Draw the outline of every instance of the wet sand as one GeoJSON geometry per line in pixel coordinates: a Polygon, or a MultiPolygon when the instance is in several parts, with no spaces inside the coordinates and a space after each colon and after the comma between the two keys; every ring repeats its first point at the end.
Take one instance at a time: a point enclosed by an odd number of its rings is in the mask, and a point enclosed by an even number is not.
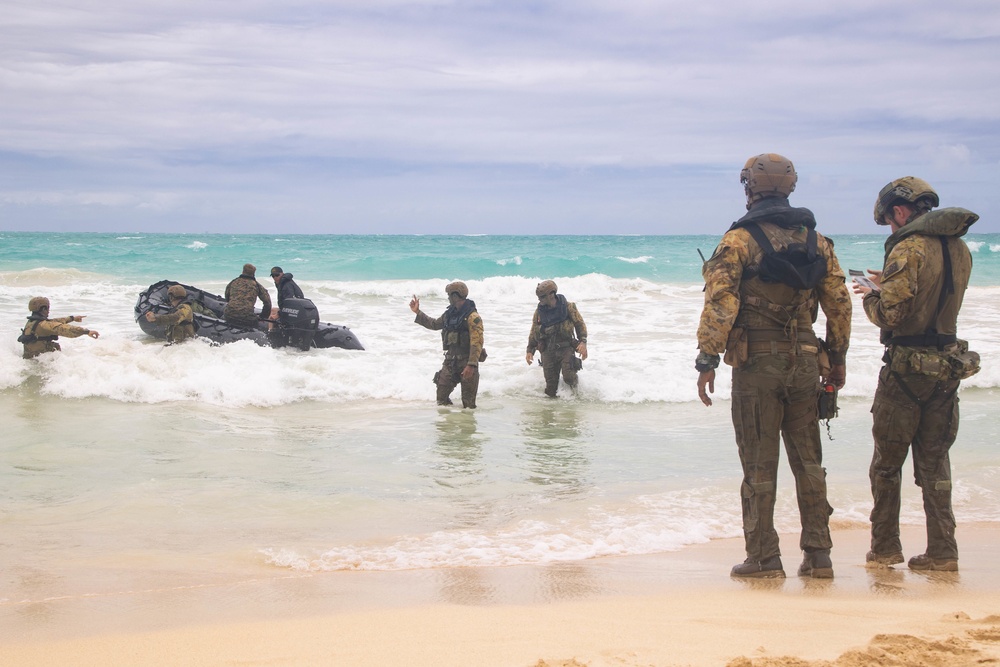
{"type": "MultiPolygon", "coordinates": [[[[720,540],[674,553],[525,567],[292,575],[261,566],[260,576],[233,582],[207,572],[204,583],[175,585],[168,572],[149,572],[136,562],[136,589],[119,593],[0,603],[0,665],[297,665],[519,666],[530,667],[727,665],[731,667],[873,666],[878,665],[983,665],[1000,661],[1000,583],[994,546],[1000,543],[1000,525],[959,525],[960,573],[918,574],[901,567],[874,570],[863,567],[868,532],[860,527],[835,531],[834,581],[797,578],[796,536],[782,536],[786,580],[732,581],[727,569],[742,558],[742,540],[720,540]]],[[[923,550],[923,530],[908,526],[902,536],[907,557],[923,550]]]]}

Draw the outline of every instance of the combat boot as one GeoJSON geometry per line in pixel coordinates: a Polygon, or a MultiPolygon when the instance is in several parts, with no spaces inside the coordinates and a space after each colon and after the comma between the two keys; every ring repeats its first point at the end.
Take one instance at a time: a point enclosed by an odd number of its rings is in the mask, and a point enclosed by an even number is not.
{"type": "Polygon", "coordinates": [[[731,577],[760,578],[785,578],[785,573],[779,556],[774,556],[762,561],[756,561],[748,557],[744,562],[733,567],[731,571],[731,577]]]}
{"type": "Polygon", "coordinates": [[[899,564],[904,562],[904,557],[902,553],[898,552],[887,554],[879,554],[873,551],[869,551],[866,555],[866,567],[891,567],[892,565],[899,564]]]}
{"type": "Polygon", "coordinates": [[[920,571],[947,571],[951,572],[958,571],[958,564],[957,559],[950,558],[938,559],[930,557],[926,554],[923,554],[913,557],[908,561],[908,566],[911,570],[920,571]]]}
{"type": "Polygon", "coordinates": [[[807,577],[829,579],[834,577],[831,558],[829,549],[821,549],[823,550],[809,551],[804,552],[804,559],[798,570],[798,576],[807,577]]]}

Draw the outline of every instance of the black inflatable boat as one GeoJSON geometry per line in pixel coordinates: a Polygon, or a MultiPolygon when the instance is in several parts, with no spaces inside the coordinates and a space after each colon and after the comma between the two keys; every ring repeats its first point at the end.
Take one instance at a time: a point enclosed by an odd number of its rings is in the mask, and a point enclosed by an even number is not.
{"type": "Polygon", "coordinates": [[[175,281],[164,280],[154,284],[140,293],[134,309],[135,319],[142,331],[151,336],[164,339],[166,334],[163,326],[147,321],[145,317],[146,312],[166,313],[170,308],[167,291],[170,286],[180,283],[187,292],[187,301],[192,306],[197,334],[218,343],[226,343],[242,340],[251,340],[259,345],[277,347],[292,346],[301,349],[338,347],[343,349],[360,350],[365,349],[355,335],[345,326],[320,322],[317,309],[310,299],[286,299],[279,313],[279,324],[268,332],[266,322],[262,322],[259,329],[249,329],[228,324],[224,320],[223,313],[227,302],[225,298],[175,281]]]}

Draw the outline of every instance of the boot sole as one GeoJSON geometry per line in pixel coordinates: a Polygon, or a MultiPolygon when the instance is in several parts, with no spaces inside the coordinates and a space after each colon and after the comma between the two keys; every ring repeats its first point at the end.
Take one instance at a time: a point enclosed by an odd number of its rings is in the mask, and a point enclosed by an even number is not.
{"type": "Polygon", "coordinates": [[[807,572],[799,572],[799,577],[811,577],[814,579],[833,579],[833,567],[815,567],[807,572]]]}
{"type": "Polygon", "coordinates": [[[916,571],[930,571],[953,572],[959,571],[957,562],[948,562],[950,563],[936,564],[932,563],[922,567],[921,565],[915,566],[911,564],[908,565],[909,569],[916,571]]]}
{"type": "Polygon", "coordinates": [[[736,578],[750,578],[754,579],[771,578],[785,578],[786,576],[784,570],[769,570],[760,572],[743,574],[731,572],[731,577],[736,578]]]}
{"type": "Polygon", "coordinates": [[[865,566],[877,568],[880,567],[890,567],[894,565],[901,564],[905,562],[903,555],[901,554],[878,555],[870,558],[866,556],[866,561],[865,566]]]}

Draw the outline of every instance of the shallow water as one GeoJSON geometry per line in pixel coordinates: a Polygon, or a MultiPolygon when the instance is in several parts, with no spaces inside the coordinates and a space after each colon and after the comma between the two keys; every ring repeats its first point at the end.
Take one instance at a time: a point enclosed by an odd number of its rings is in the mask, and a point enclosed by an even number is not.
{"type": "MultiPolygon", "coordinates": [[[[440,338],[414,324],[406,302],[416,293],[428,313],[443,311],[446,274],[410,272],[398,278],[339,277],[342,265],[310,276],[319,261],[304,262],[300,284],[326,320],[351,326],[367,350],[272,350],[244,342],[217,348],[200,342],[170,348],[144,337],[131,317],[137,292],[160,278],[126,252],[117,273],[104,260],[54,265],[4,248],[0,261],[0,398],[5,430],[0,458],[0,604],[170,586],[192,586],[258,576],[357,570],[378,571],[563,563],[614,555],[657,554],[713,539],[740,536],[739,465],[729,417],[729,371],[720,369],[714,408],[696,402],[693,337],[703,293],[697,280],[663,280],[640,272],[672,265],[655,244],[617,246],[603,237],[589,244],[573,239],[593,256],[629,258],[638,269],[624,275],[572,272],[558,279],[561,291],[577,302],[591,332],[579,393],[543,400],[541,371],[522,359],[537,276],[522,270],[530,257],[467,278],[486,324],[487,348],[478,411],[434,407],[431,377],[440,364],[440,338]],[[38,293],[53,299],[53,315],[84,314],[102,338],[63,340],[63,353],[25,362],[15,341],[28,299],[38,293]]],[[[984,371],[962,385],[962,429],[953,453],[956,516],[962,522],[999,522],[996,390],[1000,380],[1000,288],[994,283],[970,288],[960,327],[983,357],[984,371]]],[[[856,307],[847,386],[824,448],[836,525],[864,527],[870,510],[867,471],[871,450],[869,409],[881,353],[876,333],[856,307]]],[[[207,253],[188,238],[172,275],[198,277],[197,285],[220,293],[237,268],[204,259],[207,253]]],[[[790,474],[782,462],[777,519],[783,533],[799,530],[790,474]]],[[[272,252],[274,243],[235,237],[228,258],[272,252]]],[[[399,266],[406,246],[432,259],[455,249],[424,238],[418,245],[390,247],[399,266]]],[[[903,523],[924,523],[917,487],[904,488],[903,523]]],[[[481,255],[511,256],[513,240],[501,248],[476,247],[481,255]]],[[[329,262],[349,263],[358,246],[351,246],[329,262]]]]}

